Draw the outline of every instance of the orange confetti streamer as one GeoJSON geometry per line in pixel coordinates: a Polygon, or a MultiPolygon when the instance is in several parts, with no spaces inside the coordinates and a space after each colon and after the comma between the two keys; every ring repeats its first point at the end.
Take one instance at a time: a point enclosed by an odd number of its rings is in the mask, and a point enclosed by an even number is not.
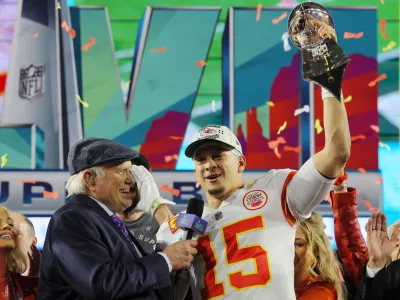
{"type": "Polygon", "coordinates": [[[370,174],[364,169],[366,168],[358,168],[358,171],[365,175],[369,176],[370,174]]]}
{"type": "Polygon", "coordinates": [[[201,67],[206,65],[207,64],[204,60],[200,60],[202,61],[195,62],[196,66],[197,66],[201,67]]]}
{"type": "Polygon", "coordinates": [[[160,191],[166,191],[170,193],[175,196],[179,196],[180,194],[180,190],[172,188],[170,188],[167,184],[163,184],[162,186],[161,184],[160,191]]]}
{"type": "Polygon", "coordinates": [[[156,53],[165,53],[167,49],[165,46],[164,47],[157,49],[151,49],[151,52],[156,53]]]}
{"type": "Polygon", "coordinates": [[[381,177],[380,177],[376,180],[376,184],[381,184],[383,182],[383,178],[381,177]]]}
{"type": "Polygon", "coordinates": [[[39,33],[38,31],[37,33],[36,33],[31,37],[34,38],[38,37],[39,33]]]}
{"type": "Polygon", "coordinates": [[[386,39],[387,39],[388,35],[386,33],[386,20],[384,19],[380,20],[379,19],[380,29],[381,33],[383,38],[386,39]]]}
{"type": "Polygon", "coordinates": [[[44,191],[43,194],[43,198],[53,198],[55,201],[59,196],[58,191],[52,192],[44,191]]]}
{"type": "Polygon", "coordinates": [[[357,135],[359,136],[355,136],[351,137],[351,142],[354,142],[358,140],[362,140],[366,139],[366,136],[364,135],[357,135]]]}
{"type": "Polygon", "coordinates": [[[165,156],[164,160],[165,158],[165,162],[167,162],[167,163],[173,160],[178,160],[178,156],[177,154],[173,154],[175,155],[165,156]]]}
{"type": "Polygon", "coordinates": [[[365,33],[361,32],[357,33],[345,32],[344,35],[344,39],[360,39],[363,35],[365,33]]]}
{"type": "Polygon", "coordinates": [[[274,147],[274,152],[278,159],[281,159],[282,156],[279,152],[278,147],[276,147],[275,149],[274,147]]]}
{"type": "Polygon", "coordinates": [[[374,80],[369,83],[368,86],[371,87],[375,86],[377,82],[378,83],[380,81],[385,80],[387,77],[386,73],[384,73],[378,77],[374,80]]]}
{"type": "Polygon", "coordinates": [[[268,145],[270,149],[274,149],[278,147],[280,143],[281,144],[286,144],[286,142],[284,138],[280,137],[279,137],[275,140],[270,141],[269,140],[268,145]]]}
{"type": "Polygon", "coordinates": [[[198,189],[200,187],[200,183],[196,182],[196,188],[198,189]]]}
{"type": "Polygon", "coordinates": [[[262,5],[260,2],[257,6],[256,13],[256,19],[257,23],[259,21],[261,17],[262,5]]]}
{"type": "Polygon", "coordinates": [[[375,211],[379,209],[375,207],[374,207],[369,200],[362,200],[363,203],[368,207],[369,211],[375,211]]]}
{"type": "Polygon", "coordinates": [[[370,125],[370,128],[376,132],[379,133],[380,129],[379,126],[375,125],[370,125]]]}
{"type": "Polygon", "coordinates": [[[75,38],[76,36],[76,31],[72,28],[69,27],[65,21],[63,21],[61,25],[61,26],[65,31],[69,33],[71,38],[75,38]]]}
{"type": "Polygon", "coordinates": [[[287,13],[285,11],[281,16],[272,20],[273,25],[274,24],[277,24],[285,18],[287,17],[287,13]]]}
{"type": "Polygon", "coordinates": [[[284,147],[284,151],[292,151],[296,153],[299,153],[301,150],[301,146],[293,147],[285,145],[284,147]]]}
{"type": "Polygon", "coordinates": [[[27,183],[34,184],[37,182],[34,180],[21,180],[18,182],[22,184],[27,183]]]}
{"type": "Polygon", "coordinates": [[[82,46],[82,50],[85,52],[87,52],[89,48],[94,46],[95,44],[95,39],[94,37],[90,37],[88,43],[86,43],[86,44],[82,46]]]}
{"type": "Polygon", "coordinates": [[[171,138],[173,140],[183,140],[183,137],[175,136],[169,136],[169,138],[171,138]]]}

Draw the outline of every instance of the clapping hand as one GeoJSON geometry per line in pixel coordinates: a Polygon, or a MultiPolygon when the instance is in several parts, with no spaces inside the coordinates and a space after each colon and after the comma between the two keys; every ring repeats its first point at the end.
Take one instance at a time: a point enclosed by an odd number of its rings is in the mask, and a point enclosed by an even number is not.
{"type": "Polygon", "coordinates": [[[386,216],[380,212],[373,212],[366,226],[367,236],[367,240],[369,255],[369,259],[368,266],[371,268],[383,268],[390,257],[392,253],[396,246],[396,240],[389,240],[387,233],[387,229],[386,216]]]}

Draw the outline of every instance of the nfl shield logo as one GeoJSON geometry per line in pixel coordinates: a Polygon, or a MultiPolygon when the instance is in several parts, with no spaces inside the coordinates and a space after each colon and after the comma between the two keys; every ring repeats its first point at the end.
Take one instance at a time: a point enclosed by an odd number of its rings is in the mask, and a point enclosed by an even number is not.
{"type": "Polygon", "coordinates": [[[44,92],[44,81],[45,65],[35,66],[31,64],[28,68],[20,70],[20,79],[19,96],[24,99],[30,100],[34,98],[42,96],[44,92]]]}
{"type": "Polygon", "coordinates": [[[216,212],[214,215],[214,216],[217,222],[218,221],[221,219],[222,219],[223,215],[222,212],[216,212]]]}

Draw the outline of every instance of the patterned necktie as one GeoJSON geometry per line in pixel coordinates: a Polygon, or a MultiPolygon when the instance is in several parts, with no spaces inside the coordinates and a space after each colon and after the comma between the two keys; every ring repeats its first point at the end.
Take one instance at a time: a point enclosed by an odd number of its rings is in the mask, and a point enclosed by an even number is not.
{"type": "Polygon", "coordinates": [[[114,222],[121,231],[129,243],[136,251],[139,255],[140,257],[141,255],[138,249],[132,240],[129,235],[126,227],[122,220],[116,215],[114,214],[112,217],[113,222],[114,222]]]}

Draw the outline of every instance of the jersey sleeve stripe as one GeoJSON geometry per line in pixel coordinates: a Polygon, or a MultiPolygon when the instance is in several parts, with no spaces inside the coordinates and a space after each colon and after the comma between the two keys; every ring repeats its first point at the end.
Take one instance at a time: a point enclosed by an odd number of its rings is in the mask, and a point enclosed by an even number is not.
{"type": "Polygon", "coordinates": [[[294,227],[296,223],[296,219],[294,215],[291,212],[288,206],[287,200],[286,198],[287,192],[286,194],[287,187],[290,182],[296,173],[296,171],[291,171],[293,172],[290,172],[285,181],[282,188],[281,199],[281,203],[283,212],[286,219],[290,226],[294,227]]]}

